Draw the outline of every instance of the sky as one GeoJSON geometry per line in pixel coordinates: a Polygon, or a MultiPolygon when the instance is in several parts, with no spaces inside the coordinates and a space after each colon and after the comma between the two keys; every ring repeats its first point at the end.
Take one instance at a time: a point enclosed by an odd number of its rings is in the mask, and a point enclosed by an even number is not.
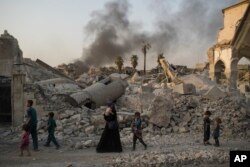
{"type": "MultiPolygon", "coordinates": [[[[93,11],[98,11],[103,9],[106,3],[110,2],[110,0],[0,0],[0,35],[6,30],[18,40],[21,49],[25,58],[30,58],[34,60],[38,58],[52,66],[56,66],[63,63],[69,63],[82,57],[83,53],[83,48],[88,46],[91,42],[90,38],[91,34],[87,34],[84,29],[91,19],[93,15],[93,11]]],[[[128,18],[131,22],[140,24],[139,28],[146,32],[155,31],[155,23],[156,17],[160,17],[165,8],[160,9],[162,2],[164,0],[128,0],[129,5],[128,18]]],[[[171,1],[173,0],[166,0],[171,8],[171,12],[178,11],[181,0],[171,1]]],[[[206,54],[195,56],[195,62],[201,62],[206,61],[206,54]]],[[[218,13],[222,19],[221,8],[218,13]]],[[[175,64],[178,60],[172,59],[175,64]]],[[[194,62],[187,64],[192,66],[194,62]]],[[[228,0],[219,0],[227,2],[228,0]]],[[[229,0],[233,2],[237,0],[229,0]]],[[[218,32],[214,32],[215,36],[218,32]]]]}

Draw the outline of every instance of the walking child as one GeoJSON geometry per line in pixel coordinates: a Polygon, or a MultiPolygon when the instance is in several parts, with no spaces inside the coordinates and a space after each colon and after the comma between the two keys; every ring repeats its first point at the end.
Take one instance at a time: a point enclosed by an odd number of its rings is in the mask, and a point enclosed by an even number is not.
{"type": "Polygon", "coordinates": [[[22,127],[23,132],[21,140],[20,152],[20,156],[23,156],[23,151],[25,150],[27,151],[27,155],[30,156],[31,156],[29,149],[29,133],[30,135],[29,130],[29,128],[25,123],[22,127]]]}
{"type": "Polygon", "coordinates": [[[140,113],[138,112],[135,113],[135,118],[132,124],[133,140],[133,151],[135,151],[137,138],[140,142],[141,143],[142,143],[145,149],[147,149],[147,145],[144,142],[142,138],[142,133],[141,122],[142,122],[141,120],[140,113]]]}
{"type": "Polygon", "coordinates": [[[29,131],[31,135],[32,138],[34,151],[39,151],[38,148],[38,143],[37,126],[37,113],[34,107],[33,106],[33,102],[32,100],[28,100],[27,103],[27,111],[26,116],[28,117],[27,122],[28,128],[29,126],[29,131]]]}
{"type": "Polygon", "coordinates": [[[57,150],[58,148],[59,150],[59,146],[60,147],[54,135],[55,130],[56,126],[56,123],[54,119],[54,114],[55,113],[51,112],[49,114],[48,124],[47,122],[48,136],[47,141],[45,145],[43,146],[49,147],[50,145],[51,140],[55,145],[57,150]]]}
{"type": "Polygon", "coordinates": [[[220,118],[216,118],[215,123],[215,128],[213,132],[213,135],[215,142],[214,146],[219,147],[220,146],[219,139],[218,139],[220,135],[220,125],[222,122],[220,118]]]}
{"type": "Polygon", "coordinates": [[[211,121],[209,117],[211,116],[211,112],[210,111],[206,111],[204,114],[204,145],[211,145],[210,141],[209,143],[210,135],[210,125],[211,121]]]}

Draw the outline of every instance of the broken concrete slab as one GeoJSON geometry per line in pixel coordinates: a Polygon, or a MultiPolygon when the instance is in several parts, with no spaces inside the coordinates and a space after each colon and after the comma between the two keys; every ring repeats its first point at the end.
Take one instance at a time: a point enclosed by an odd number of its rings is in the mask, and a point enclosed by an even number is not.
{"type": "Polygon", "coordinates": [[[112,101],[116,100],[124,94],[127,86],[128,86],[126,81],[121,80],[117,80],[107,84],[104,84],[100,82],[94,84],[86,88],[80,92],[79,92],[72,94],[71,93],[71,97],[75,99],[78,103],[80,105],[86,105],[86,107],[88,103],[91,103],[91,108],[93,109],[97,107],[99,107],[106,104],[108,101],[112,101]]]}
{"type": "Polygon", "coordinates": [[[181,94],[196,94],[196,89],[194,85],[192,84],[186,84],[183,83],[173,86],[173,91],[181,94]]]}
{"type": "Polygon", "coordinates": [[[193,84],[196,88],[197,91],[201,91],[210,89],[210,88],[216,84],[215,82],[210,80],[205,76],[200,75],[196,74],[189,74],[191,75],[186,75],[181,77],[181,79],[185,82],[183,83],[189,84],[193,84]]]}
{"type": "Polygon", "coordinates": [[[204,95],[205,98],[213,100],[221,98],[224,98],[226,95],[226,93],[224,92],[216,86],[214,86],[208,90],[204,95]]]}

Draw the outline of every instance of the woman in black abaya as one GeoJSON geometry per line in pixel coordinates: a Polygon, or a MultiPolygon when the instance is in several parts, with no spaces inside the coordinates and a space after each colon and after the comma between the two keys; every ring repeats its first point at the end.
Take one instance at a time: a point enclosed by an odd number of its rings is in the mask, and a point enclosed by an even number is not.
{"type": "Polygon", "coordinates": [[[96,150],[98,153],[111,152],[122,152],[122,148],[120,139],[119,130],[119,126],[118,124],[116,111],[114,105],[115,104],[109,103],[106,111],[104,114],[104,118],[106,121],[105,129],[104,130],[101,137],[96,149],[96,150]]]}

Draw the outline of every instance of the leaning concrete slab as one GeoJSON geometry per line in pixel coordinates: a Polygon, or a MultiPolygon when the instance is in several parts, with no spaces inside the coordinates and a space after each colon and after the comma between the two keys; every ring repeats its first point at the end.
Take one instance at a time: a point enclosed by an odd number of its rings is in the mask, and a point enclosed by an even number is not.
{"type": "Polygon", "coordinates": [[[208,90],[205,94],[204,97],[212,100],[216,99],[223,98],[226,96],[226,93],[219,89],[218,87],[214,86],[208,90]]]}

